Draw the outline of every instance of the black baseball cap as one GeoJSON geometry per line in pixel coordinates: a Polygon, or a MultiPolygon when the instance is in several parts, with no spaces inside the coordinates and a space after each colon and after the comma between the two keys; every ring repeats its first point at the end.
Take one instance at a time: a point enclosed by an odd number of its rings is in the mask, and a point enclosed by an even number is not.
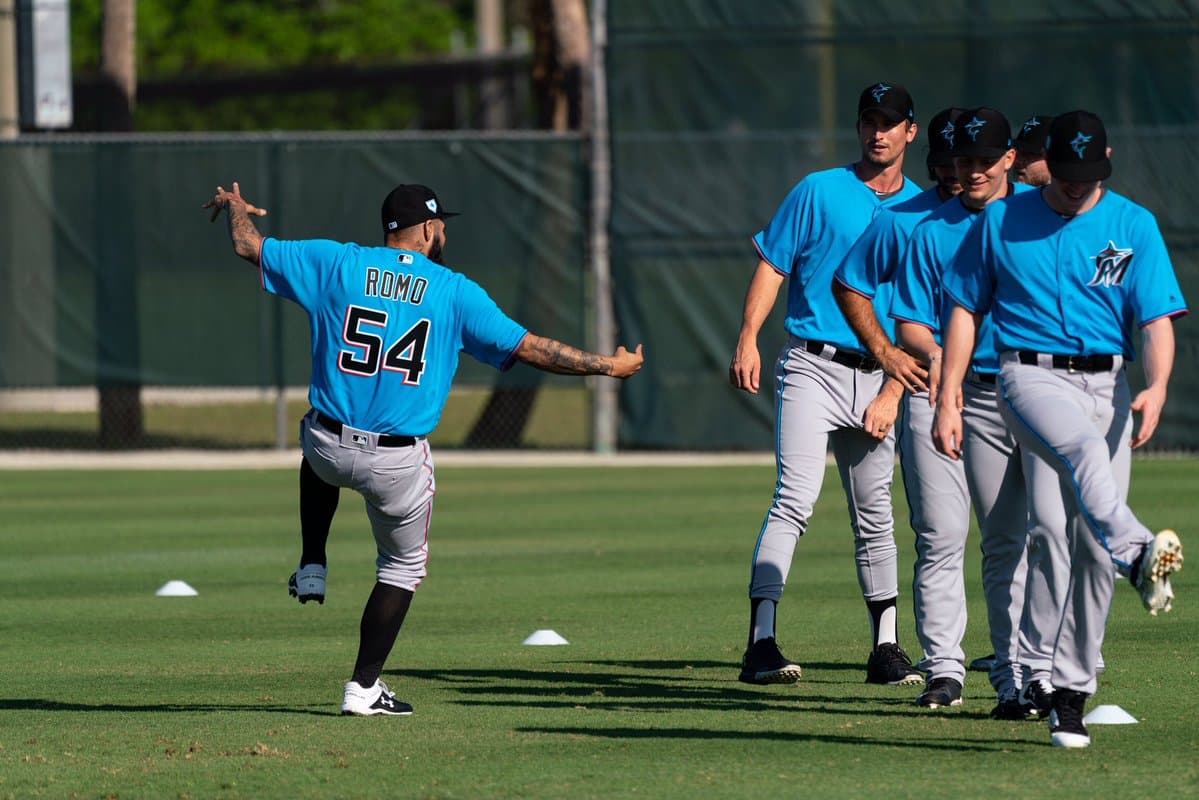
{"type": "Polygon", "coordinates": [[[998,158],[1012,148],[1012,143],[1010,126],[1005,116],[997,110],[986,107],[980,107],[963,111],[955,120],[955,138],[952,151],[953,156],[989,158],[998,158]]]}
{"type": "Polygon", "coordinates": [[[1041,153],[1044,149],[1050,125],[1055,117],[1048,115],[1034,115],[1024,122],[1014,140],[1015,149],[1021,153],[1036,154],[1041,153]]]}
{"type": "Polygon", "coordinates": [[[860,95],[858,107],[858,115],[859,121],[864,113],[871,110],[877,110],[881,112],[889,119],[894,122],[915,120],[914,106],[907,89],[898,83],[880,82],[864,88],[860,95]]]}
{"type": "Polygon", "coordinates": [[[381,219],[384,232],[402,230],[430,219],[444,219],[458,215],[458,212],[445,211],[433,190],[424,185],[414,184],[403,184],[394,188],[387,196],[383,202],[381,210],[381,219]]]}
{"type": "Polygon", "coordinates": [[[1107,153],[1106,131],[1102,120],[1097,116],[1083,109],[1056,116],[1049,128],[1049,134],[1045,144],[1047,165],[1053,178],[1064,181],[1082,183],[1103,180],[1111,175],[1112,168],[1107,153]]]}
{"type": "Polygon", "coordinates": [[[928,130],[929,150],[926,163],[930,167],[947,166],[952,164],[952,149],[956,134],[955,119],[965,110],[957,107],[950,107],[939,112],[929,121],[928,130]]]}

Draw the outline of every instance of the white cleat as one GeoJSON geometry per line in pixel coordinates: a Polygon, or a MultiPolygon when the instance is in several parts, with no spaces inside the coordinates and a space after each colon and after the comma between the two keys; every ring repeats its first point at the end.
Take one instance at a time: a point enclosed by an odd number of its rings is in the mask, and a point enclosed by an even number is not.
{"type": "Polygon", "coordinates": [[[1173,594],[1169,575],[1180,570],[1183,562],[1182,546],[1179,537],[1173,530],[1165,529],[1156,534],[1154,541],[1145,548],[1139,564],[1137,589],[1140,593],[1145,608],[1155,617],[1159,611],[1170,612],[1172,605],[1173,594]]]}
{"type": "Polygon", "coordinates": [[[289,595],[297,598],[301,605],[315,599],[321,605],[325,599],[326,589],[327,567],[318,564],[300,565],[297,571],[290,576],[288,583],[289,595]]]}
{"type": "Polygon", "coordinates": [[[412,705],[398,700],[395,695],[383,681],[377,680],[372,687],[366,688],[351,680],[345,684],[341,712],[343,716],[411,715],[413,711],[412,705]]]}

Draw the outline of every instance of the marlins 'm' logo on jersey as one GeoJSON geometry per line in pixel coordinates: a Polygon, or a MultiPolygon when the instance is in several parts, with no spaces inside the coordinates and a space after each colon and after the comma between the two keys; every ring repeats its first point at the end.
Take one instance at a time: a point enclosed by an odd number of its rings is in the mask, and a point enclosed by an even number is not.
{"type": "Polygon", "coordinates": [[[1087,286],[1103,286],[1108,287],[1121,285],[1131,264],[1133,253],[1133,248],[1118,248],[1110,239],[1107,247],[1091,258],[1096,261],[1096,270],[1094,276],[1087,286]]]}

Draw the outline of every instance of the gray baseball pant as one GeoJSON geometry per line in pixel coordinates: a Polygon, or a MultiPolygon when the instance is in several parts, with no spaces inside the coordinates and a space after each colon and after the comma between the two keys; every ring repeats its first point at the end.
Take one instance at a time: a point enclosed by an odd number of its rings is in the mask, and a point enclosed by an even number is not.
{"type": "Polygon", "coordinates": [[[1131,427],[1130,392],[1121,357],[1110,372],[1084,373],[1021,363],[1013,351],[1001,355],[1001,411],[1022,447],[1054,468],[1059,480],[1030,482],[1030,529],[1036,537],[1055,535],[1039,516],[1044,505],[1059,502],[1065,508],[1068,561],[1061,565],[1070,572],[1067,580],[1060,573],[1055,548],[1046,548],[1045,556],[1034,562],[1038,573],[1049,570],[1043,585],[1058,588],[1061,602],[1057,625],[1036,618],[1053,612],[1047,607],[1038,609],[1034,600],[1029,622],[1056,632],[1051,681],[1053,686],[1093,694],[1097,685],[1096,670],[1115,583],[1113,563],[1124,572],[1154,536],[1133,514],[1126,502],[1130,461],[1128,442],[1131,427]]]}
{"type": "Polygon", "coordinates": [[[931,678],[949,677],[963,683],[965,675],[964,654],[961,645],[966,626],[966,612],[964,578],[964,554],[969,525],[970,502],[963,462],[951,459],[936,451],[931,436],[933,410],[929,405],[927,393],[905,395],[898,443],[905,491],[910,511],[910,523],[915,535],[917,558],[914,568],[913,597],[917,636],[924,653],[923,663],[931,678]]]}
{"type": "Polygon", "coordinates": [[[1023,480],[1015,443],[999,415],[993,388],[970,379],[963,384],[963,460],[954,461],[935,450],[930,433],[934,415],[926,393],[908,395],[904,407],[904,424],[899,443],[905,488],[916,538],[917,559],[914,569],[913,596],[917,631],[930,677],[950,677],[964,684],[966,669],[962,642],[968,622],[963,568],[971,507],[973,503],[982,536],[984,590],[996,660],[990,679],[998,692],[1016,689],[1015,668],[1018,624],[1023,605],[1024,553],[1026,518],[1023,480]]]}
{"type": "Polygon", "coordinates": [[[824,477],[828,447],[831,446],[845,492],[854,539],[858,580],[864,597],[868,601],[889,599],[898,595],[897,561],[891,494],[894,466],[894,434],[879,442],[864,431],[862,418],[868,405],[877,396],[885,377],[881,369],[870,374],[830,361],[831,349],[820,355],[806,352],[802,341],[792,336],[775,363],[777,450],[778,477],[774,500],[767,514],[754,550],[749,596],[780,601],[798,541],[805,532],[824,477]]]}
{"type": "Polygon", "coordinates": [[[428,557],[428,534],[435,488],[434,465],[428,441],[422,437],[409,447],[387,447],[378,445],[378,434],[345,426],[339,435],[323,427],[311,412],[301,421],[301,444],[304,455],[316,474],[327,483],[356,491],[363,496],[377,547],[377,582],[414,591],[425,576],[428,557]]]}
{"type": "Polygon", "coordinates": [[[1020,450],[1000,412],[995,385],[968,380],[963,383],[963,456],[967,482],[981,532],[982,578],[991,642],[996,658],[988,678],[999,695],[1019,689],[1019,633],[1025,602],[1028,523],[1026,490],[1020,450]]]}

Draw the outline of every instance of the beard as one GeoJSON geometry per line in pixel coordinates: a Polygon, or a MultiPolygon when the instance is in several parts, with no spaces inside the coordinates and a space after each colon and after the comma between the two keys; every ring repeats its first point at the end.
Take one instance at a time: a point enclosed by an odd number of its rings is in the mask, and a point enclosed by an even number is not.
{"type": "Polygon", "coordinates": [[[437,264],[444,266],[443,258],[443,245],[444,241],[440,236],[435,238],[431,244],[427,258],[437,264]]]}

